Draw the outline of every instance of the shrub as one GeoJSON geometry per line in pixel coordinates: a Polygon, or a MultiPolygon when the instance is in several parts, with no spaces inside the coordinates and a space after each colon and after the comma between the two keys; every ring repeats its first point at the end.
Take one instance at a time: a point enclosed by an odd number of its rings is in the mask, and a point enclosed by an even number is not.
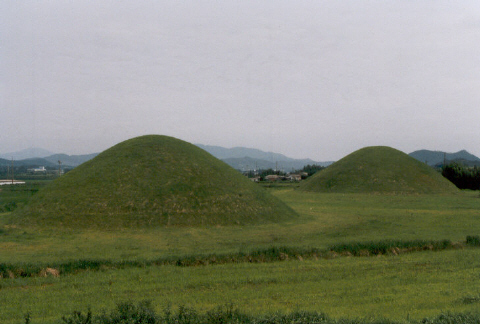
{"type": "Polygon", "coordinates": [[[108,324],[153,324],[157,323],[157,317],[149,301],[142,301],[136,305],[132,303],[127,302],[118,304],[115,310],[108,315],[104,314],[98,317],[95,323],[108,324]]]}
{"type": "Polygon", "coordinates": [[[478,236],[467,236],[466,239],[466,244],[472,246],[480,246],[480,237],[478,236]]]}
{"type": "Polygon", "coordinates": [[[478,315],[468,314],[470,313],[460,314],[452,314],[446,313],[448,314],[442,314],[432,319],[425,319],[420,323],[427,324],[472,324],[476,324],[480,323],[480,318],[478,315]]]}
{"type": "Polygon", "coordinates": [[[18,207],[15,201],[13,201],[8,203],[7,203],[2,206],[0,206],[0,212],[10,212],[14,210],[18,207]]]}
{"type": "Polygon", "coordinates": [[[232,304],[222,307],[218,307],[212,310],[207,312],[205,316],[205,321],[212,324],[233,323],[246,323],[251,322],[251,319],[246,315],[239,312],[238,309],[234,308],[232,304]]]}
{"type": "Polygon", "coordinates": [[[357,242],[340,244],[329,247],[329,250],[338,253],[343,253],[348,252],[356,256],[364,256],[372,254],[375,255],[391,253],[392,249],[396,249],[396,248],[408,251],[431,250],[443,250],[452,247],[453,243],[449,240],[433,241],[416,240],[410,241],[398,241],[390,240],[392,241],[361,242],[357,242]]]}
{"type": "Polygon", "coordinates": [[[68,317],[64,316],[62,318],[63,323],[68,324],[92,324],[92,314],[90,310],[89,310],[86,315],[82,314],[81,312],[75,311],[74,311],[72,315],[68,317]]]}
{"type": "MultiPolygon", "coordinates": [[[[179,307],[176,313],[171,311],[170,306],[165,307],[163,316],[157,316],[148,301],[144,301],[136,304],[129,302],[118,304],[116,308],[108,314],[104,312],[102,315],[96,316],[89,310],[86,314],[76,311],[69,316],[63,316],[62,321],[66,324],[187,324],[317,324],[396,324],[397,322],[386,319],[333,319],[322,313],[302,311],[298,311],[287,314],[273,314],[261,316],[252,316],[242,313],[231,305],[215,308],[205,313],[198,313],[195,309],[183,306],[179,307]]],[[[402,323],[419,324],[461,324],[480,323],[480,315],[467,313],[453,314],[447,313],[431,318],[426,318],[420,321],[407,320],[402,323]]],[[[30,324],[30,315],[25,315],[25,324],[30,324]]]]}

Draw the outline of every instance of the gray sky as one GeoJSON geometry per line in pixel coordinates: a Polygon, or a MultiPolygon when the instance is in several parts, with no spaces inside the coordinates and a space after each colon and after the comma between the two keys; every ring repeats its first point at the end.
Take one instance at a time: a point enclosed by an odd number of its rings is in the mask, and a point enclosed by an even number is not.
{"type": "Polygon", "coordinates": [[[189,142],[228,147],[243,146],[281,153],[294,158],[311,158],[319,161],[336,160],[364,146],[387,145],[408,153],[422,148],[452,152],[464,149],[480,157],[480,1],[432,1],[375,1],[304,1],[298,0],[242,1],[147,1],[82,0],[74,1],[26,1],[0,0],[0,154],[36,146],[73,155],[102,151],[121,141],[144,134],[162,134],[176,137],[189,142]]]}

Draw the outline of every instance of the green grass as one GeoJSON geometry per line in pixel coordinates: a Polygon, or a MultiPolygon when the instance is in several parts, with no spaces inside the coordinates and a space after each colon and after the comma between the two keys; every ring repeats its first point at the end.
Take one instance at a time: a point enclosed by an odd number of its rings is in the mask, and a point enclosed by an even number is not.
{"type": "Polygon", "coordinates": [[[34,224],[59,228],[80,228],[115,229],[138,227],[183,226],[243,224],[254,224],[284,221],[298,216],[290,208],[232,168],[203,150],[189,143],[168,136],[151,135],[134,138],[118,144],[69,172],[38,192],[24,209],[18,211],[14,224],[34,224]]]}
{"type": "Polygon", "coordinates": [[[366,193],[406,193],[411,194],[454,193],[459,191],[453,184],[432,168],[422,163],[402,152],[389,147],[377,146],[375,147],[367,147],[354,152],[324,169],[305,181],[300,186],[300,190],[319,192],[366,193]]]}
{"type": "Polygon", "coordinates": [[[38,192],[40,188],[44,187],[48,182],[42,181],[27,181],[27,183],[23,185],[5,185],[0,187],[0,213],[9,212],[21,207],[25,205],[31,198],[34,194],[38,192]]]}
{"type": "Polygon", "coordinates": [[[18,323],[23,313],[30,313],[35,322],[52,323],[62,315],[66,315],[76,310],[91,310],[97,313],[103,309],[112,308],[119,302],[150,300],[159,313],[168,304],[175,308],[184,305],[202,312],[230,303],[252,315],[261,315],[278,312],[284,314],[295,311],[312,311],[324,313],[334,318],[386,318],[397,321],[435,316],[443,312],[472,312],[478,310],[478,304],[472,296],[480,295],[479,287],[473,283],[477,281],[480,264],[480,251],[468,249],[442,252],[427,252],[397,256],[386,256],[371,258],[343,258],[313,261],[293,261],[253,264],[245,263],[200,267],[183,267],[169,266],[105,270],[98,272],[83,272],[58,278],[22,278],[3,280],[1,289],[0,322],[5,323],[18,323]]]}
{"type": "MultiPolygon", "coordinates": [[[[245,252],[277,246],[326,248],[332,245],[344,243],[390,240],[439,240],[464,241],[467,235],[478,235],[480,231],[480,223],[478,215],[480,208],[479,194],[475,192],[466,192],[460,195],[447,196],[425,195],[405,195],[401,196],[356,194],[326,194],[306,193],[294,190],[272,190],[272,194],[284,201],[302,216],[294,220],[277,224],[269,224],[241,226],[180,227],[102,231],[96,230],[47,228],[38,226],[3,226],[0,236],[0,262],[29,262],[36,259],[55,263],[62,260],[93,259],[148,260],[166,256],[178,256],[200,254],[245,252]]],[[[16,217],[9,214],[5,214],[4,218],[16,217]]]]}
{"type": "Polygon", "coordinates": [[[450,195],[392,195],[328,193],[324,194],[305,192],[296,189],[272,188],[268,192],[292,208],[301,216],[279,223],[266,223],[258,225],[228,226],[168,227],[106,230],[47,227],[37,225],[12,225],[11,219],[16,213],[0,213],[0,263],[20,267],[27,263],[39,269],[90,260],[93,271],[65,271],[59,276],[0,278],[0,323],[21,323],[26,313],[31,313],[32,323],[53,323],[76,310],[87,311],[89,307],[97,314],[121,302],[150,300],[159,314],[168,303],[175,309],[181,305],[203,312],[231,303],[250,316],[301,311],[322,312],[333,318],[364,318],[371,320],[384,318],[401,322],[411,319],[433,318],[444,312],[477,312],[480,291],[477,285],[480,251],[476,246],[480,232],[480,193],[471,191],[450,195]],[[333,258],[291,257],[281,262],[256,263],[244,262],[222,264],[181,267],[174,265],[153,266],[149,261],[165,258],[184,260],[214,254],[218,256],[254,252],[277,247],[287,247],[289,251],[315,249],[330,249],[336,246],[385,246],[395,241],[404,243],[438,241],[466,242],[466,237],[469,245],[461,249],[366,257],[339,257],[333,258]]]}

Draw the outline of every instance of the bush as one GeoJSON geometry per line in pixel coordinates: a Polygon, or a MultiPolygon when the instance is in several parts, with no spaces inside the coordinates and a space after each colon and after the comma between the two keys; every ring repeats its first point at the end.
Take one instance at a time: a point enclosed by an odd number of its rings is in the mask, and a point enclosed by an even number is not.
{"type": "Polygon", "coordinates": [[[442,171],[442,175],[456,185],[459,189],[463,189],[480,190],[480,169],[476,167],[472,168],[466,167],[460,164],[454,162],[450,164],[443,167],[442,171]]]}
{"type": "Polygon", "coordinates": [[[357,256],[377,255],[382,254],[393,253],[393,249],[399,249],[407,251],[434,250],[443,250],[452,247],[453,243],[449,240],[433,241],[416,240],[410,241],[400,241],[388,240],[390,241],[363,242],[345,243],[331,246],[328,250],[338,253],[343,253],[347,252],[357,256]]]}
{"type": "Polygon", "coordinates": [[[7,203],[2,206],[0,206],[0,212],[10,212],[14,210],[18,207],[16,203],[17,202],[12,201],[12,202],[7,203]]]}
{"type": "Polygon", "coordinates": [[[478,236],[467,236],[466,239],[466,244],[472,246],[480,246],[480,237],[478,236]]]}
{"type": "Polygon", "coordinates": [[[476,324],[480,323],[480,318],[478,315],[468,314],[469,313],[461,314],[450,314],[446,313],[448,314],[442,314],[432,319],[425,319],[421,321],[421,323],[426,324],[472,324],[476,324]]]}
{"type": "Polygon", "coordinates": [[[78,311],[74,311],[71,316],[63,316],[62,319],[63,323],[68,324],[152,324],[159,323],[153,309],[149,301],[143,301],[136,305],[132,303],[120,303],[110,314],[104,313],[98,316],[93,316],[90,310],[85,315],[78,311]]]}
{"type": "Polygon", "coordinates": [[[135,305],[131,303],[122,303],[118,304],[115,310],[108,315],[105,314],[97,318],[96,323],[107,324],[153,324],[157,323],[157,318],[155,313],[149,301],[144,301],[135,305]]]}
{"type": "MultiPolygon", "coordinates": [[[[96,316],[89,310],[86,314],[76,311],[69,316],[63,316],[62,321],[66,324],[317,324],[392,324],[399,323],[385,319],[333,319],[322,313],[314,312],[299,311],[288,314],[273,314],[261,316],[250,316],[240,312],[230,304],[224,307],[218,307],[205,313],[199,313],[194,309],[183,306],[179,307],[176,313],[172,312],[169,306],[165,308],[163,316],[157,316],[149,302],[145,301],[135,304],[129,302],[118,304],[116,308],[108,314],[104,312],[102,315],[96,316]]],[[[416,321],[406,320],[401,323],[420,324],[461,324],[480,323],[480,315],[467,313],[453,314],[446,313],[432,318],[426,318],[420,321],[416,321]]],[[[26,314],[25,318],[25,324],[30,324],[30,315],[26,314]]]]}
{"type": "Polygon", "coordinates": [[[81,312],[75,311],[73,313],[70,317],[63,316],[62,319],[63,323],[68,324],[92,324],[92,314],[90,310],[89,310],[85,316],[81,312]]]}

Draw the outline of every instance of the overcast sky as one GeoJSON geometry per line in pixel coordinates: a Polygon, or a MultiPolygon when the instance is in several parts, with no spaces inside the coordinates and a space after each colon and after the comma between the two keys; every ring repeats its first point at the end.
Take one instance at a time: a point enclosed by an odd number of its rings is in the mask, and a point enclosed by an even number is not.
{"type": "Polygon", "coordinates": [[[29,1],[0,0],[0,154],[38,146],[57,153],[80,154],[100,152],[126,139],[145,134],[170,135],[189,142],[228,147],[242,146],[281,153],[294,158],[311,158],[318,161],[336,160],[364,146],[387,145],[408,153],[420,149],[454,152],[464,149],[480,157],[480,1],[413,1],[347,1],[295,0],[247,1],[163,1],[65,0],[29,1]]]}

